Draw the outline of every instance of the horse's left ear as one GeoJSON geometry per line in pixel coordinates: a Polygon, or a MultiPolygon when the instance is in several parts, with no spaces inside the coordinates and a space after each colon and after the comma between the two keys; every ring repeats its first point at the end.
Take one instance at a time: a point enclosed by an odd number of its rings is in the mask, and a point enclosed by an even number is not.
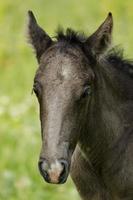
{"type": "Polygon", "coordinates": [[[98,55],[102,54],[107,47],[108,47],[111,42],[112,35],[113,21],[112,13],[109,13],[106,19],[105,20],[101,25],[96,31],[95,33],[94,33],[87,39],[86,44],[92,52],[93,55],[98,55]]]}

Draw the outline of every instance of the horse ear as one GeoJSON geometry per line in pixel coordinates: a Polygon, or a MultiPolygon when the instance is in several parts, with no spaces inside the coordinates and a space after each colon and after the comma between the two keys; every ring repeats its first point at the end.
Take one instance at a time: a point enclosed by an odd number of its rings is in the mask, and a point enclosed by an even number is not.
{"type": "Polygon", "coordinates": [[[52,40],[51,39],[43,29],[38,25],[34,15],[32,11],[28,11],[29,22],[28,25],[28,33],[29,41],[33,46],[35,50],[37,59],[39,63],[41,55],[43,54],[48,47],[52,44],[52,40]]]}
{"type": "Polygon", "coordinates": [[[96,31],[97,32],[93,33],[88,39],[87,38],[86,45],[88,45],[91,50],[93,55],[99,55],[104,52],[111,42],[112,34],[113,22],[113,18],[111,13],[109,13],[107,17],[103,23],[101,25],[96,31]]]}

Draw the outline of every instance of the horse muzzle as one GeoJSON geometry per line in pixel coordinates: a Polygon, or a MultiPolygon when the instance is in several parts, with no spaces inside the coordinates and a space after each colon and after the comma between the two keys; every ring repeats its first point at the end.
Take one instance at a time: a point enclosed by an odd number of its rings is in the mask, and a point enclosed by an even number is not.
{"type": "Polygon", "coordinates": [[[69,165],[67,161],[63,159],[59,159],[54,161],[55,162],[51,162],[51,163],[44,159],[40,159],[40,161],[38,163],[39,170],[45,181],[49,183],[56,184],[62,184],[66,182],[69,172],[69,165]]]}

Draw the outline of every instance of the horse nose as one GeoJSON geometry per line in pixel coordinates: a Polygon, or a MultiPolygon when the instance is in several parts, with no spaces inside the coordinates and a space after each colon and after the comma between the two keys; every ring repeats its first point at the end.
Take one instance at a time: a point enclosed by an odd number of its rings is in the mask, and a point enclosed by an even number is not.
{"type": "Polygon", "coordinates": [[[48,161],[44,160],[39,161],[39,163],[38,164],[41,175],[42,175],[46,182],[56,184],[62,184],[66,181],[68,174],[68,162],[66,160],[62,159],[58,160],[56,160],[56,161],[50,164],[49,165],[48,161]]]}

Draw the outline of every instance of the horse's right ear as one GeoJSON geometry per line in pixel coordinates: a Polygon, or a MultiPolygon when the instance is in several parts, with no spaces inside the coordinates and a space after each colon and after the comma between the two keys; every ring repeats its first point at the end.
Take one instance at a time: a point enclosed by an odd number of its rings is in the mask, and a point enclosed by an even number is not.
{"type": "Polygon", "coordinates": [[[29,22],[28,25],[28,35],[29,41],[33,46],[35,50],[37,59],[39,63],[41,55],[45,52],[46,49],[52,44],[52,40],[51,39],[43,29],[38,25],[34,15],[32,11],[28,11],[29,22]]]}

